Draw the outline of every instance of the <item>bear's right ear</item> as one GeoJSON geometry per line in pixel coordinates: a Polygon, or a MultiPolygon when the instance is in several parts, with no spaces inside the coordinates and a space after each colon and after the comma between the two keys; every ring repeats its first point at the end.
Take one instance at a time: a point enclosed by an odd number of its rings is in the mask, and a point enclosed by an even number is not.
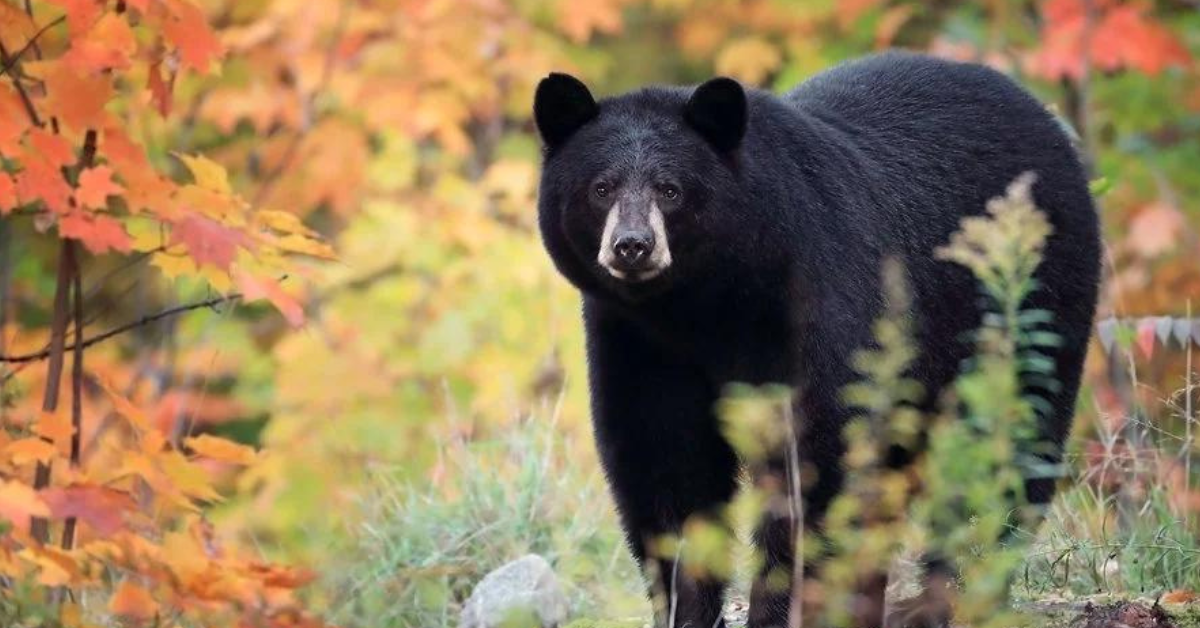
{"type": "Polygon", "coordinates": [[[599,111],[597,104],[586,86],[579,80],[569,75],[560,73],[551,73],[539,83],[536,90],[533,110],[535,122],[546,148],[551,149],[558,147],[583,125],[595,117],[599,111]]]}
{"type": "Polygon", "coordinates": [[[718,77],[705,82],[696,88],[687,103],[684,112],[685,121],[697,131],[720,152],[727,153],[737,148],[745,134],[747,119],[747,99],[742,86],[735,80],[724,77],[718,77]]]}

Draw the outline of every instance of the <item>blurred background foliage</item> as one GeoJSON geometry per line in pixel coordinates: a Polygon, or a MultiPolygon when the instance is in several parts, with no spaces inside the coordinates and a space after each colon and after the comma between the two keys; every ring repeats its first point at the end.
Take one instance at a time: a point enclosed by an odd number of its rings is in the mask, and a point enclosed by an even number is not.
{"type": "MultiPolygon", "coordinates": [[[[486,568],[534,549],[560,560],[573,584],[632,602],[579,594],[595,608],[640,608],[591,445],[578,296],[554,271],[537,238],[535,216],[539,146],[529,118],[533,88],[551,70],[574,72],[602,97],[650,83],[687,84],[720,74],[779,92],[840,61],[894,45],[993,65],[1029,87],[1076,129],[1101,191],[1108,256],[1101,317],[1133,321],[1116,327],[1110,343],[1094,343],[1072,452],[1082,486],[1046,555],[1112,542],[1109,524],[1152,502],[1184,525],[1180,543],[1195,548],[1200,496],[1195,487],[1190,347],[1147,331],[1146,316],[1188,320],[1200,306],[1200,220],[1200,7],[1191,0],[551,0],[206,0],[199,2],[224,52],[217,71],[170,76],[169,116],[140,116],[128,131],[144,141],[155,164],[170,169],[170,152],[203,153],[227,169],[233,187],[255,206],[295,214],[334,245],[337,261],[301,263],[285,283],[306,311],[307,325],[294,330],[275,312],[257,304],[163,320],[88,353],[116,385],[154,383],[144,397],[160,420],[263,448],[265,456],[243,472],[214,467],[230,500],[211,512],[220,532],[278,559],[314,565],[326,578],[309,592],[315,605],[356,623],[347,598],[383,603],[400,594],[444,610],[486,568]],[[494,545],[473,545],[457,533],[494,522],[506,531],[494,545]],[[531,516],[509,517],[519,503],[531,516]]],[[[99,278],[88,308],[101,328],[225,289],[160,261],[109,256],[84,259],[85,279],[99,278]]],[[[38,235],[27,216],[5,216],[7,334],[32,333],[48,324],[54,284],[54,240],[38,235]]],[[[36,371],[5,380],[4,402],[17,410],[36,402],[36,371]]],[[[1195,587],[1195,576],[1165,585],[1195,587]]]]}

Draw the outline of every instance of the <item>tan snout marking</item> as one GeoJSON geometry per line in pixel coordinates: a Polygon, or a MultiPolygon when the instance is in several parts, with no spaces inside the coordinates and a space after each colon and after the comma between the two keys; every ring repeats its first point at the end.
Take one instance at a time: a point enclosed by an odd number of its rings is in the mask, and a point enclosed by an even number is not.
{"type": "Polygon", "coordinates": [[[610,209],[606,217],[605,224],[600,243],[597,261],[612,275],[620,279],[624,279],[626,274],[614,267],[616,258],[613,246],[613,239],[616,227],[619,221],[620,203],[616,202],[610,209]]]}
{"type": "MultiPolygon", "coordinates": [[[[639,281],[651,279],[669,267],[673,261],[663,214],[656,202],[652,202],[648,219],[654,238],[655,244],[649,259],[650,265],[648,270],[633,274],[633,279],[639,281]]],[[[614,235],[620,219],[620,202],[614,204],[607,214],[601,239],[597,261],[613,276],[619,279],[629,278],[630,274],[615,267],[616,257],[614,250],[614,235]]]]}

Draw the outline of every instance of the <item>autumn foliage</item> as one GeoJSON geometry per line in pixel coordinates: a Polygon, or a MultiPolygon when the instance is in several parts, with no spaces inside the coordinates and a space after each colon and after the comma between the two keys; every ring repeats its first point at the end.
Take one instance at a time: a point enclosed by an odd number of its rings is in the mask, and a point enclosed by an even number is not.
{"type": "MultiPolygon", "coordinates": [[[[130,625],[317,626],[323,609],[345,594],[310,586],[349,529],[368,469],[395,466],[406,481],[448,487],[439,442],[501,432],[533,408],[562,404],[560,431],[574,442],[588,439],[576,296],[557,278],[537,243],[533,213],[539,152],[528,118],[533,87],[549,70],[575,71],[604,94],[650,82],[694,82],[720,72],[765,89],[784,89],[838,60],[894,44],[991,64],[1027,82],[1075,128],[1102,187],[1111,264],[1103,311],[1110,340],[1096,344],[1089,377],[1105,426],[1114,430],[1153,393],[1110,381],[1111,366],[1134,358],[1162,378],[1182,359],[1174,322],[1193,320],[1186,295],[1200,295],[1196,225],[1200,180],[1194,174],[1200,82],[1189,3],[1136,0],[1041,0],[1034,2],[623,0],[312,0],[0,0],[0,527],[0,588],[74,626],[98,625],[115,615],[130,625]]],[[[1177,473],[1169,477],[1186,497],[1196,491],[1177,473]]],[[[579,446],[581,465],[593,464],[589,446],[579,446]]]]}
{"type": "MultiPolygon", "coordinates": [[[[0,211],[6,221],[29,216],[36,231],[61,242],[49,333],[4,331],[5,362],[35,366],[40,372],[29,383],[42,387],[41,404],[21,403],[4,411],[5,432],[0,432],[0,517],[8,528],[0,544],[0,572],[8,582],[42,585],[42,601],[59,602],[64,625],[91,625],[75,601],[89,589],[111,590],[107,610],[118,617],[149,622],[191,617],[222,625],[301,625],[307,622],[291,591],[311,579],[306,571],[268,564],[217,539],[202,513],[206,506],[223,500],[211,481],[210,467],[253,465],[257,454],[246,446],[208,434],[193,436],[148,411],[135,385],[117,381],[123,370],[103,357],[91,360],[85,328],[90,320],[80,277],[91,256],[114,254],[147,260],[167,277],[198,276],[226,301],[267,299],[296,326],[304,322],[303,310],[280,284],[295,254],[332,259],[332,251],[292,214],[252,204],[233,191],[224,168],[205,156],[173,153],[169,161],[151,162],[141,129],[170,115],[178,76],[216,72],[224,50],[200,6],[186,0],[107,3],[79,0],[29,8],[0,2],[0,36],[4,74],[0,89],[0,211]],[[69,389],[64,390],[64,364],[71,360],[69,389]]],[[[6,370],[6,380],[20,373],[6,370]]]]}

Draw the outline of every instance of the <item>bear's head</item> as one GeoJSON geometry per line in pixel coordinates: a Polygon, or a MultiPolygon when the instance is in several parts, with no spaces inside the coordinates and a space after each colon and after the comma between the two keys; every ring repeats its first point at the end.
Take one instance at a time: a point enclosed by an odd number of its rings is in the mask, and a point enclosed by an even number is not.
{"type": "Polygon", "coordinates": [[[636,300],[656,295],[705,275],[721,258],[722,232],[737,225],[729,214],[738,197],[737,154],[747,127],[747,94],[735,80],[717,77],[693,89],[653,87],[597,102],[583,83],[571,76],[555,73],[542,80],[535,93],[534,118],[545,148],[539,198],[539,222],[543,240],[559,271],[582,290],[636,300]]]}

